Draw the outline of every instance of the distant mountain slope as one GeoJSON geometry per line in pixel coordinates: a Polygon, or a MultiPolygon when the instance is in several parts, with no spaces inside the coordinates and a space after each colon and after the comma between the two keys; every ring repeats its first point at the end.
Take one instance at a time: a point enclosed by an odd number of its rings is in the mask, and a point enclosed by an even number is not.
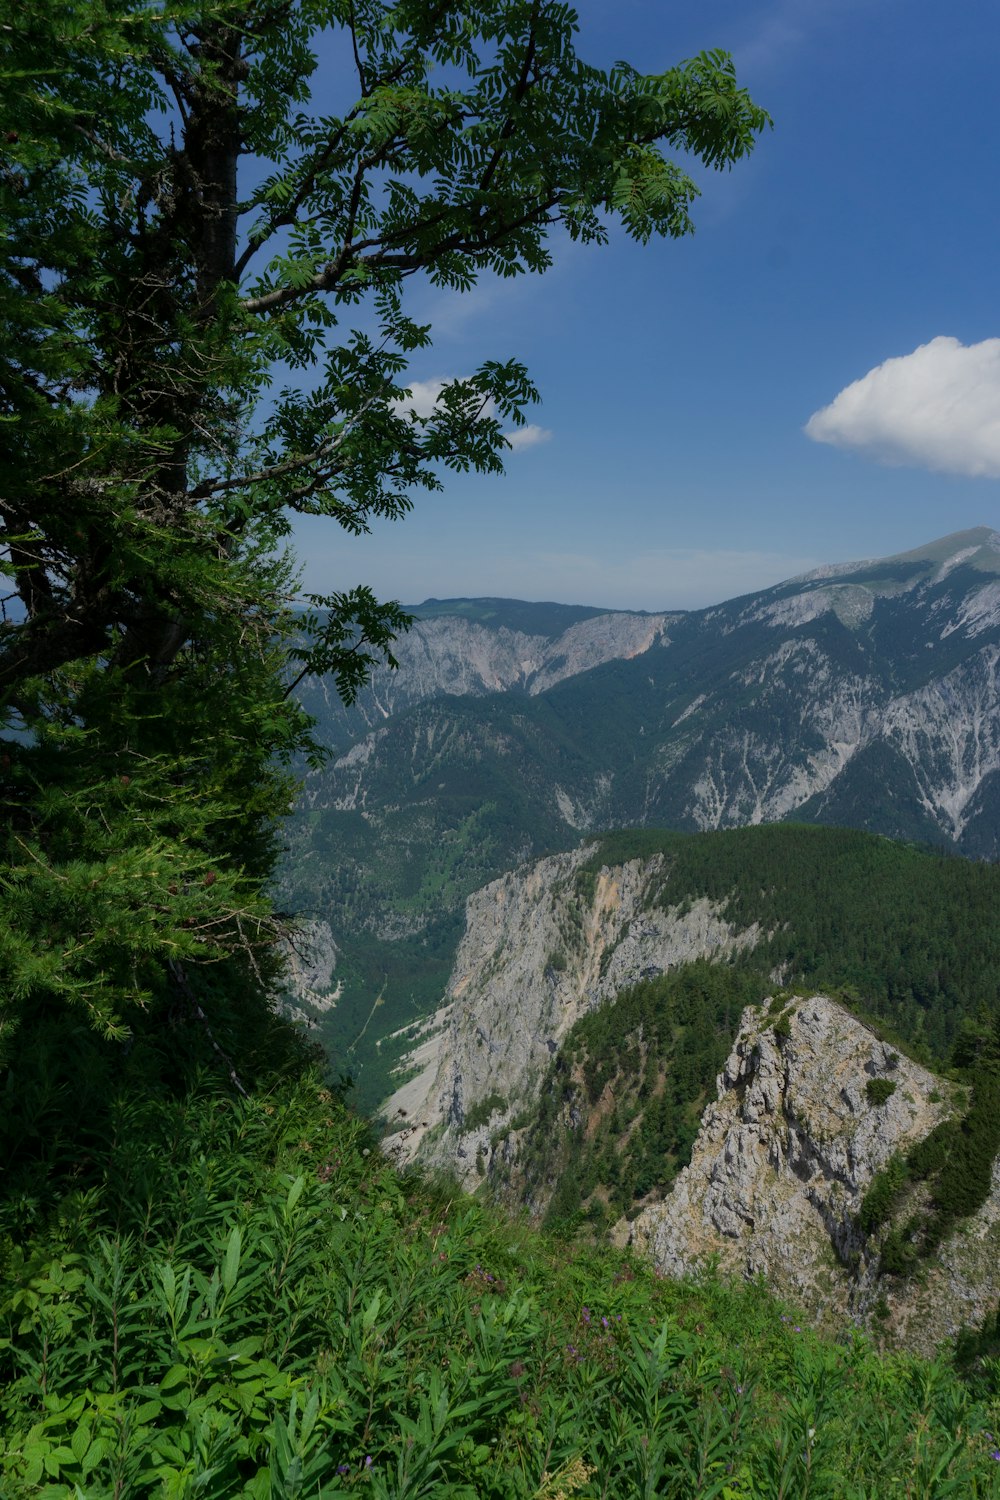
{"type": "MultiPolygon", "coordinates": [[[[311,775],[291,835],[284,894],[295,907],[331,924],[340,950],[340,1013],[323,1024],[335,1050],[362,1058],[352,1040],[384,986],[382,1025],[365,1029],[365,1044],[433,1006],[441,994],[467,893],[522,861],[571,846],[585,833],[624,825],[706,830],[787,819],[854,826],[995,860],[1000,852],[1000,533],[978,527],[891,558],[828,567],[713,608],[688,614],[626,615],[495,600],[432,601],[399,649],[400,672],[380,675],[354,712],[326,705],[321,684],[306,684],[303,697],[340,753],[323,772],[311,775]]],[[[380,1063],[370,1085],[385,1085],[385,1067],[380,1063]]]]}
{"type": "Polygon", "coordinates": [[[609,612],[587,607],[500,599],[461,599],[442,601],[432,599],[406,609],[415,620],[409,631],[400,636],[394,648],[399,670],[379,668],[351,710],[344,709],[332,684],[318,678],[306,681],[300,695],[306,706],[320,719],[329,741],[345,748],[367,730],[378,727],[395,714],[429,698],[441,696],[480,696],[507,692],[539,694],[562,680],[612,660],[642,654],[661,639],[666,628],[683,615],[609,612]]]}

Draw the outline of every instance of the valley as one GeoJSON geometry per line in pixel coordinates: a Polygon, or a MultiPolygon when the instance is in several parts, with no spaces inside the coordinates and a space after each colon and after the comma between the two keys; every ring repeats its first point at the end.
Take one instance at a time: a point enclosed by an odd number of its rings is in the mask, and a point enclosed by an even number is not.
{"type": "Polygon", "coordinates": [[[894,558],[828,567],[763,592],[700,612],[633,615],[500,600],[434,601],[415,609],[415,624],[397,645],[398,673],[380,672],[352,711],[330,705],[329,691],[308,680],[301,695],[335,753],[325,769],[310,774],[291,826],[279,890],[288,906],[319,924],[337,953],[326,988],[338,990],[338,1004],[315,1019],[336,1067],[354,1077],[361,1107],[374,1110],[391,1091],[405,1047],[399,1033],[436,1011],[451,974],[468,896],[503,873],[619,826],[703,831],[785,820],[852,827],[993,860],[1000,833],[1000,534],[977,527],[894,558]],[[373,999],[385,988],[380,1027],[356,1041],[373,999]]]}

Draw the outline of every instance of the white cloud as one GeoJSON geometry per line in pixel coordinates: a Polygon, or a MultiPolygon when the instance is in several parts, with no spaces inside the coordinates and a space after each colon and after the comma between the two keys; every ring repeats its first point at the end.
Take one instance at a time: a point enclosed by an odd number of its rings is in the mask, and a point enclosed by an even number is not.
{"type": "Polygon", "coordinates": [[[973,477],[1000,477],[1000,337],[965,346],[953,337],[939,336],[904,356],[889,359],[841,391],[829,405],[814,413],[803,429],[811,439],[857,451],[883,464],[912,466],[973,477]]]}
{"type": "MultiPolygon", "coordinates": [[[[403,397],[393,403],[394,410],[400,415],[405,415],[411,412],[420,418],[428,418],[433,415],[435,406],[444,388],[458,380],[466,378],[461,376],[434,377],[425,381],[411,381],[409,385],[410,393],[409,397],[403,397]]],[[[495,412],[495,404],[489,397],[481,413],[485,416],[493,416],[495,412]]]]}
{"type": "Polygon", "coordinates": [[[536,424],[529,423],[521,427],[514,429],[503,434],[512,450],[518,451],[541,444],[549,440],[552,435],[551,431],[536,424]]]}
{"type": "MultiPolygon", "coordinates": [[[[425,419],[432,416],[437,402],[446,386],[465,377],[450,376],[410,382],[410,395],[393,402],[393,408],[399,416],[405,416],[411,412],[419,418],[425,419]]],[[[512,450],[516,452],[548,441],[552,436],[551,431],[532,422],[503,434],[512,450]]],[[[481,417],[496,417],[496,404],[492,398],[488,398],[480,412],[481,417]]]]}

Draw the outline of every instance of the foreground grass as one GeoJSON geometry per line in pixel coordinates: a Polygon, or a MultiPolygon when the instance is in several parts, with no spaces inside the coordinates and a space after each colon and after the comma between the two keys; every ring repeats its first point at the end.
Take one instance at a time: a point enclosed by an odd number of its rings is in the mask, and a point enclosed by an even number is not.
{"type": "Polygon", "coordinates": [[[758,1290],[671,1284],[619,1255],[568,1251],[429,1186],[400,1179],[374,1147],[367,1130],[317,1080],[306,1077],[238,1102],[207,1085],[174,1099],[119,1104],[103,1159],[87,1162],[88,1187],[62,1194],[43,1226],[6,1235],[0,1300],[0,1494],[21,1496],[321,1496],[354,1490],[375,1497],[696,1497],[700,1499],[1000,1496],[993,1413],[942,1363],[879,1356],[864,1339],[824,1343],[758,1290]]]}

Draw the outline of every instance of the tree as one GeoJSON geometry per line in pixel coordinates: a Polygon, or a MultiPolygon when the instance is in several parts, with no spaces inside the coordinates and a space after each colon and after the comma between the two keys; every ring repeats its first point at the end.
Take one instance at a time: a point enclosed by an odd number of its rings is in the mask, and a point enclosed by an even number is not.
{"type": "Polygon", "coordinates": [[[501,469],[504,422],[520,423],[536,391],[518,361],[491,362],[443,390],[429,418],[407,406],[407,362],[432,336],[406,313],[406,283],[417,275],[462,291],[484,270],[508,276],[547,269],[551,230],[600,244],[616,219],[634,239],[687,234],[696,190],[684,160],[723,169],[747,154],[768,118],[737,85],[729,56],[712,51],[654,77],[621,63],[605,73],[576,58],[572,9],[550,0],[51,0],[5,10],[0,156],[0,557],[9,585],[0,626],[1,784],[5,870],[0,879],[0,974],[6,994],[21,1002],[77,1001],[106,1036],[123,1036],[130,1007],[150,1005],[189,971],[266,988],[280,926],[266,899],[279,821],[294,794],[293,756],[319,753],[291,690],[301,673],[331,672],[348,700],[406,620],[362,585],[309,601],[305,618],[295,612],[295,568],[283,549],[295,514],[323,514],[353,534],[408,510],[414,489],[440,487],[442,470],[501,469]],[[320,46],[352,70],[344,99],[332,99],[318,61],[320,46]]]}

